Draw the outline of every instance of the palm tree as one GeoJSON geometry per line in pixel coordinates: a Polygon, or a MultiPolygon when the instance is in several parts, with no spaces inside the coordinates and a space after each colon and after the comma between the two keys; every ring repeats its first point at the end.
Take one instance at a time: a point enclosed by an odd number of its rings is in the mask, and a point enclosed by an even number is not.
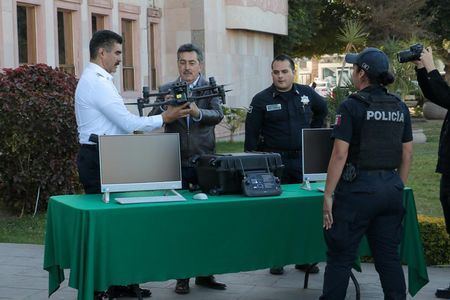
{"type": "MultiPolygon", "coordinates": [[[[338,40],[346,44],[345,48],[344,53],[348,53],[352,51],[357,53],[357,47],[365,45],[367,38],[369,34],[365,32],[364,27],[361,22],[354,20],[349,20],[345,23],[343,28],[339,28],[340,34],[337,35],[337,40],[338,40]]],[[[345,63],[344,59],[342,66],[341,76],[339,76],[337,87],[340,88],[341,86],[342,76],[344,69],[345,63]]]]}
{"type": "MultiPolygon", "coordinates": [[[[357,48],[366,44],[367,38],[369,34],[365,32],[364,27],[361,22],[353,20],[349,20],[344,24],[343,28],[339,28],[340,34],[336,35],[338,40],[345,43],[345,48],[344,53],[357,52],[357,48]]],[[[346,90],[341,87],[345,64],[345,60],[343,60],[341,70],[341,74],[338,79],[338,82],[333,94],[334,94],[332,99],[330,98],[328,102],[329,118],[330,123],[334,122],[334,113],[336,112],[337,108],[349,91],[354,91],[354,89],[351,82],[349,81],[344,82],[346,90]]]]}
{"type": "Polygon", "coordinates": [[[414,69],[414,64],[410,63],[402,63],[398,62],[397,58],[397,54],[399,51],[408,49],[410,45],[417,43],[418,39],[414,37],[407,41],[401,40],[391,39],[385,40],[382,46],[381,46],[383,50],[390,59],[390,66],[391,70],[395,77],[394,83],[388,86],[390,92],[398,94],[403,100],[406,95],[413,94],[419,88],[411,82],[416,79],[416,75],[414,69]]]}

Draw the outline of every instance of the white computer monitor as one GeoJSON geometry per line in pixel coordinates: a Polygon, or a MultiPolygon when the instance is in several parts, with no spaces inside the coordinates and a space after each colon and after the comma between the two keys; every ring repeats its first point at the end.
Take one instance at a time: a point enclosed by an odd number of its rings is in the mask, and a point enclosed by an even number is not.
{"type": "Polygon", "coordinates": [[[324,181],[326,180],[328,164],[330,159],[333,146],[333,139],[331,138],[332,128],[308,128],[302,130],[302,161],[303,181],[324,181]]]}
{"type": "Polygon", "coordinates": [[[99,136],[99,150],[100,166],[101,188],[102,193],[132,191],[145,191],[160,190],[181,189],[182,185],[181,165],[179,136],[178,133],[161,133],[157,134],[115,135],[109,135],[99,136]]]}

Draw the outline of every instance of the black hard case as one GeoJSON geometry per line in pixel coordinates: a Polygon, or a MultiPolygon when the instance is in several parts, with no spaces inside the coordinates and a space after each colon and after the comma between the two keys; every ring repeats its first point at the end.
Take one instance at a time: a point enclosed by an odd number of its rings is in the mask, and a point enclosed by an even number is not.
{"type": "Polygon", "coordinates": [[[252,171],[261,171],[265,172],[269,171],[274,175],[281,178],[282,173],[284,166],[282,162],[280,154],[276,153],[254,152],[249,153],[213,154],[205,154],[199,157],[195,166],[198,177],[199,185],[202,191],[213,195],[224,194],[242,194],[242,189],[241,184],[245,172],[252,171]]]}

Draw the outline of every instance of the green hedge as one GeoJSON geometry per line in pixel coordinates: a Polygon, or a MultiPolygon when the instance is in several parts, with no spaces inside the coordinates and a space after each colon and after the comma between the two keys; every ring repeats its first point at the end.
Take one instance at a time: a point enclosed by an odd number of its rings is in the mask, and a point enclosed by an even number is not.
{"type": "Polygon", "coordinates": [[[424,245],[425,256],[426,256],[427,265],[446,265],[450,264],[450,238],[446,231],[445,222],[442,217],[433,217],[421,215],[418,215],[418,218],[421,235],[424,245]]]}

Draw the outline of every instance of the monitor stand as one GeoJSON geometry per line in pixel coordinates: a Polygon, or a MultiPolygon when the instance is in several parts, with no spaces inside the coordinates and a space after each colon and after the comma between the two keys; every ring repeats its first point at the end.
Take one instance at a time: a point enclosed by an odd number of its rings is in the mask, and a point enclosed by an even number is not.
{"type": "Polygon", "coordinates": [[[310,191],[312,190],[312,188],[308,177],[306,177],[303,182],[301,186],[302,189],[310,191]]]}
{"type": "Polygon", "coordinates": [[[109,203],[110,199],[110,193],[111,192],[107,191],[103,193],[102,197],[102,201],[105,203],[109,203]]]}
{"type": "Polygon", "coordinates": [[[147,195],[130,196],[120,197],[115,198],[115,201],[121,204],[143,203],[164,202],[187,201],[184,197],[174,190],[172,189],[168,190],[149,191],[143,192],[147,195]],[[149,195],[147,194],[152,193],[149,195]]]}

